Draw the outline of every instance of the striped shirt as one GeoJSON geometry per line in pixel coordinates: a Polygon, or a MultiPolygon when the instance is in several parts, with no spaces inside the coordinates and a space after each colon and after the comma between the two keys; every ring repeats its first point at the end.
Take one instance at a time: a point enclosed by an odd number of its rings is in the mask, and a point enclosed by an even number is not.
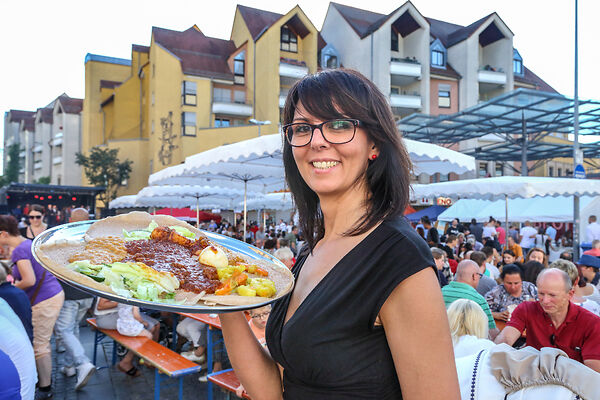
{"type": "Polygon", "coordinates": [[[467,284],[462,282],[452,281],[446,286],[442,288],[442,292],[446,308],[453,302],[459,299],[467,299],[472,300],[478,304],[479,304],[488,317],[488,323],[489,329],[495,329],[496,325],[488,304],[484,297],[477,292],[474,288],[467,284]]]}

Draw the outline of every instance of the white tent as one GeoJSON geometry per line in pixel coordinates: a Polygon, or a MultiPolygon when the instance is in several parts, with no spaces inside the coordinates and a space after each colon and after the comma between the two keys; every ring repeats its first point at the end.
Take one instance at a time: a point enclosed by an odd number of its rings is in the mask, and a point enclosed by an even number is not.
{"type": "Polygon", "coordinates": [[[137,195],[126,195],[124,196],[120,196],[113,200],[109,203],[109,209],[124,208],[133,208],[138,206],[134,203],[137,197],[137,195]]]}
{"type": "MultiPolygon", "coordinates": [[[[573,221],[572,197],[559,196],[561,197],[536,197],[524,199],[518,198],[508,200],[508,209],[510,210],[509,221],[522,223],[526,221],[535,222],[568,222],[573,221]]],[[[473,217],[479,222],[483,222],[488,221],[490,216],[504,223],[505,222],[505,200],[497,200],[493,201],[476,199],[460,199],[438,216],[438,220],[443,221],[450,221],[455,218],[459,218],[462,221],[470,221],[473,217]]],[[[581,209],[588,206],[592,201],[592,197],[586,196],[580,198],[581,209]]]]}

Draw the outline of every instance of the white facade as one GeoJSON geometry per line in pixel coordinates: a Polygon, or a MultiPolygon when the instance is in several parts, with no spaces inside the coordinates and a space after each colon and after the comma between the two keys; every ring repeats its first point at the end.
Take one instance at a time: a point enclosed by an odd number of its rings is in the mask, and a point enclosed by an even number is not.
{"type": "Polygon", "coordinates": [[[51,143],[52,159],[50,175],[51,177],[51,184],[80,186],[81,182],[82,171],[80,166],[75,163],[77,152],[81,152],[81,113],[74,114],[65,112],[63,105],[59,99],[55,105],[53,113],[53,121],[51,143]]]}

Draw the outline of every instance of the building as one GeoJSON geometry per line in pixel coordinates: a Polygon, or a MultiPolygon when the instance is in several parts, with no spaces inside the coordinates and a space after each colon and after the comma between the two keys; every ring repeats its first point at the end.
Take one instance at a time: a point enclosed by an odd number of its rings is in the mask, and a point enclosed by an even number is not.
{"type": "MultiPolygon", "coordinates": [[[[513,33],[497,13],[492,13],[466,26],[424,17],[409,0],[389,14],[381,14],[336,3],[330,3],[321,32],[325,41],[339,52],[341,65],[358,70],[375,82],[384,94],[388,95],[394,114],[400,119],[413,113],[434,115],[451,114],[521,87],[551,92],[557,92],[523,64],[523,58],[513,46],[513,33]]],[[[521,163],[479,162],[477,175],[482,177],[515,174],[521,163]]],[[[542,165],[531,162],[535,175],[549,175],[558,176],[559,171],[565,175],[571,160],[549,160],[542,165]]],[[[492,135],[487,135],[478,139],[467,140],[454,145],[453,149],[461,151],[496,143],[505,139],[492,135]]],[[[562,135],[549,135],[548,141],[568,142],[567,138],[562,135]]],[[[457,177],[437,176],[431,180],[457,179],[457,177]]]]}
{"type": "Polygon", "coordinates": [[[36,112],[32,111],[16,110],[12,110],[5,112],[4,125],[4,155],[3,166],[5,171],[7,167],[8,157],[8,149],[14,144],[19,144],[20,148],[19,157],[19,182],[25,182],[26,160],[25,142],[27,141],[26,127],[28,126],[30,130],[34,130],[34,122],[36,112]]]}
{"type": "Polygon", "coordinates": [[[83,112],[82,148],[85,152],[95,146],[118,148],[120,158],[133,160],[131,177],[119,191],[119,195],[134,194],[147,185],[147,179],[150,174],[166,167],[184,162],[186,157],[208,149],[266,134],[277,133],[284,99],[290,86],[304,75],[316,72],[318,67],[318,50],[325,45],[317,30],[301,9],[297,6],[284,15],[242,6],[237,6],[230,40],[207,37],[196,25],[182,32],[156,27],[151,30],[150,46],[132,45],[131,60],[88,54],[85,61],[86,85],[83,112]]]}

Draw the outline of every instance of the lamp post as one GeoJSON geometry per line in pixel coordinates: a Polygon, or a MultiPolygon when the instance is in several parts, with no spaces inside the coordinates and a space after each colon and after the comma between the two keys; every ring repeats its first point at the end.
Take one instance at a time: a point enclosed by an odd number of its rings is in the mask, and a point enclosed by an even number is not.
{"type": "MultiPolygon", "coordinates": [[[[573,131],[574,135],[573,156],[573,177],[575,177],[575,171],[579,163],[583,164],[583,158],[579,150],[579,142],[578,138],[579,134],[579,110],[578,87],[578,0],[575,0],[575,33],[574,37],[575,41],[574,46],[574,103],[573,110],[574,118],[573,131]]],[[[580,234],[579,230],[580,216],[580,202],[579,196],[575,195],[574,198],[573,245],[573,261],[576,262],[579,257],[580,234]]]]}
{"type": "Polygon", "coordinates": [[[260,138],[261,134],[261,126],[264,125],[270,125],[271,123],[271,121],[267,120],[263,121],[257,120],[253,118],[249,120],[249,122],[258,126],[258,135],[260,138]]]}

